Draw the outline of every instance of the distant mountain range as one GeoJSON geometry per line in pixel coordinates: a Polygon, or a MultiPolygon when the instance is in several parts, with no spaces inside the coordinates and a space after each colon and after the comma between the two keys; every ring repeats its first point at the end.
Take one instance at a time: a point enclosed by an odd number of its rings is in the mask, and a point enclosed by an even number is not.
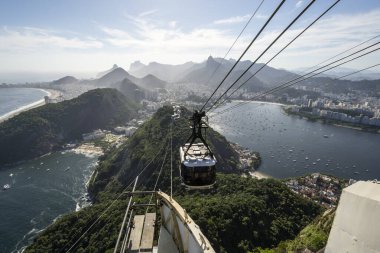
{"type": "MultiPolygon", "coordinates": [[[[228,72],[236,61],[233,59],[226,60],[221,58],[213,58],[211,55],[207,60],[199,63],[189,62],[179,65],[172,65],[156,63],[156,62],[145,65],[140,62],[135,62],[131,64],[129,72],[134,76],[151,74],[156,75],[166,82],[181,83],[191,83],[205,85],[213,87],[220,83],[223,78],[228,72]]],[[[359,75],[353,75],[350,80],[337,80],[336,77],[355,71],[351,69],[340,68],[335,72],[327,72],[328,75],[322,75],[307,80],[307,81],[298,84],[307,86],[309,85],[327,92],[341,93],[345,93],[351,90],[363,91],[369,93],[374,92],[380,96],[380,73],[370,71],[362,72],[365,74],[359,75]],[[363,80],[364,76],[369,78],[363,80]]],[[[248,91],[257,91],[265,89],[269,89],[300,76],[300,72],[292,72],[287,70],[274,68],[269,66],[266,66],[243,86],[248,91]]],[[[240,62],[225,81],[226,84],[232,84],[252,62],[248,60],[240,62]]],[[[264,65],[261,63],[256,63],[242,79],[237,83],[236,87],[246,80],[260,68],[264,65]]]]}
{"type": "Polygon", "coordinates": [[[106,71],[100,73],[99,78],[95,79],[91,79],[79,80],[72,76],[66,76],[57,80],[47,83],[53,86],[65,85],[70,84],[80,84],[93,85],[94,87],[105,88],[115,88],[122,92],[128,99],[137,102],[142,101],[140,100],[150,96],[152,91],[157,91],[157,89],[161,89],[166,87],[167,83],[164,81],[151,74],[148,74],[141,78],[136,77],[130,74],[122,68],[121,68],[114,64],[112,68],[106,71]]]}
{"type": "Polygon", "coordinates": [[[58,85],[69,84],[78,82],[79,80],[72,76],[66,76],[64,77],[59,79],[52,82],[50,83],[53,85],[58,85]]]}
{"type": "Polygon", "coordinates": [[[108,87],[115,88],[122,92],[126,96],[133,101],[138,102],[142,99],[149,97],[149,92],[159,89],[165,88],[167,83],[161,80],[153,75],[149,74],[142,78],[138,78],[130,74],[122,68],[119,67],[106,74],[98,79],[87,81],[87,82],[99,87],[108,87]]]}
{"type": "Polygon", "coordinates": [[[183,64],[175,65],[163,64],[155,62],[150,63],[147,65],[142,64],[139,60],[130,65],[129,72],[133,75],[140,78],[150,74],[155,76],[167,82],[176,82],[181,76],[185,75],[193,70],[198,64],[192,62],[188,62],[183,64]]]}
{"type": "MultiPolygon", "coordinates": [[[[353,81],[368,80],[373,80],[380,79],[380,73],[370,70],[366,70],[364,71],[351,76],[347,76],[345,79],[353,81]]],[[[338,67],[336,68],[331,70],[321,75],[323,77],[337,78],[354,72],[357,70],[355,69],[348,68],[342,67],[338,67]]],[[[300,68],[302,69],[297,69],[292,72],[294,72],[300,74],[309,69],[307,68],[300,68]]]]}
{"type": "MultiPolygon", "coordinates": [[[[131,64],[129,72],[133,75],[140,76],[150,74],[154,75],[167,82],[186,82],[204,84],[209,84],[214,87],[224,76],[234,64],[236,60],[225,60],[221,58],[214,58],[211,56],[205,61],[200,63],[188,62],[184,64],[176,65],[161,64],[155,62],[145,65],[138,61],[131,64]]],[[[246,87],[254,86],[270,87],[285,79],[285,80],[297,76],[297,74],[284,70],[277,69],[267,66],[262,70],[253,78],[248,83],[246,87]]],[[[231,83],[252,63],[249,61],[244,61],[239,63],[228,79],[227,78],[226,83],[231,83]]],[[[253,73],[263,65],[261,64],[255,64],[253,68],[248,73],[253,73]]],[[[242,79],[242,80],[246,80],[247,77],[242,79]]]]}
{"type": "Polygon", "coordinates": [[[118,68],[119,68],[117,64],[114,64],[111,69],[101,72],[97,74],[97,78],[99,78],[113,71],[118,68]]]}
{"type": "Polygon", "coordinates": [[[149,90],[156,89],[165,88],[165,87],[167,83],[164,81],[151,74],[149,74],[141,78],[136,77],[130,74],[122,68],[119,67],[110,72],[98,79],[97,79],[90,81],[99,86],[107,87],[118,82],[124,81],[122,80],[127,79],[131,81],[137,85],[145,89],[149,90]]]}
{"type": "MultiPolygon", "coordinates": [[[[139,91],[145,93],[168,87],[181,83],[185,83],[196,86],[200,85],[212,88],[216,87],[236,62],[232,59],[213,58],[211,55],[207,60],[199,63],[189,62],[183,64],[175,65],[164,64],[153,62],[146,65],[138,61],[134,62],[130,66],[129,72],[115,64],[109,70],[99,73],[99,78],[95,79],[79,80],[72,76],[67,76],[49,83],[52,85],[61,85],[73,83],[80,83],[93,85],[97,87],[110,87],[119,89],[128,97],[127,91],[135,95],[139,91]]],[[[338,80],[330,75],[341,75],[333,72],[330,74],[312,78],[299,84],[307,86],[310,85],[328,92],[341,93],[347,92],[350,90],[358,90],[367,92],[380,90],[380,84],[378,81],[366,80],[359,80],[355,81],[345,80],[338,80]]],[[[266,66],[252,78],[243,86],[245,91],[259,91],[269,89],[300,76],[300,74],[281,69],[277,69],[269,66],[266,66]]],[[[234,82],[252,62],[248,60],[239,63],[224,82],[226,87],[234,82]]],[[[236,88],[263,67],[263,63],[256,63],[237,83],[236,88]]],[[[372,77],[376,77],[377,73],[371,71],[372,77]]],[[[346,74],[348,69],[340,69],[337,71],[344,70],[346,74]]]]}

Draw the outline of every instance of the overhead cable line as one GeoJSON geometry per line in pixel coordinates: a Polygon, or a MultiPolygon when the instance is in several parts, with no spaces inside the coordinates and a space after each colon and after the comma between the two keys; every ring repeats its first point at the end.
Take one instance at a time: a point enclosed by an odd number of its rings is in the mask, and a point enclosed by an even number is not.
{"type": "MultiPolygon", "coordinates": [[[[269,92],[278,88],[282,86],[288,85],[289,83],[293,84],[295,81],[297,84],[299,79],[305,80],[317,75],[326,71],[328,70],[324,70],[323,72],[318,72],[317,71],[325,68],[333,64],[341,61],[352,56],[368,49],[376,45],[380,44],[380,42],[378,42],[371,45],[357,51],[347,56],[341,58],[335,61],[325,65],[319,68],[301,76],[284,83],[278,86],[273,88],[266,92],[269,92]],[[307,76],[311,74],[314,75],[310,76],[307,76]],[[314,74],[313,73],[314,73],[317,72],[317,73],[318,74],[314,74]],[[303,78],[304,78],[306,79],[302,79],[303,78]]],[[[375,51],[379,50],[379,47],[368,52],[363,54],[364,55],[357,56],[344,62],[345,63],[340,63],[337,65],[332,68],[334,68],[341,65],[351,61],[359,58],[375,51]]],[[[331,68],[327,69],[330,70],[331,68]]]]}
{"type": "MultiPolygon", "coordinates": [[[[117,253],[118,247],[119,249],[119,244],[123,233],[124,227],[126,223],[127,218],[130,208],[132,201],[132,195],[129,199],[129,200],[124,216],[122,223],[117,240],[116,245],[114,249],[114,253],[117,253]]],[[[135,180],[134,185],[132,189],[132,192],[134,192],[138,181],[138,175],[135,180]]],[[[123,243],[124,245],[124,240],[123,243]]]]}
{"type": "Polygon", "coordinates": [[[313,0],[309,2],[309,3],[292,21],[270,44],[266,48],[246,69],[229,87],[207,110],[206,112],[210,111],[226,93],[243,77],[251,68],[277,41],[303,14],[310,8],[313,3],[315,3],[315,0],[313,0]]]}
{"type": "MultiPolygon", "coordinates": [[[[163,158],[159,173],[156,180],[153,190],[154,191],[156,191],[157,186],[161,175],[162,173],[163,168],[165,164],[167,153],[168,149],[166,149],[165,152],[164,158],[163,158]]],[[[150,205],[153,198],[153,193],[152,193],[148,204],[150,205]]],[[[147,212],[149,208],[150,207],[147,207],[146,212],[147,214],[147,212]]]]}
{"type": "Polygon", "coordinates": [[[285,0],[282,0],[280,3],[259,31],[253,39],[249,44],[241,55],[228,72],[219,84],[211,95],[207,100],[203,106],[202,105],[201,111],[203,111],[203,110],[212,97],[217,91],[230,74],[243,57],[249,49],[259,36],[272,19],[281,7],[285,2],[285,0]]]}
{"type": "Polygon", "coordinates": [[[172,154],[173,146],[173,120],[171,121],[170,130],[170,140],[171,144],[170,149],[170,157],[171,155],[170,162],[170,170],[171,168],[170,175],[170,198],[172,198],[173,188],[173,158],[172,154]]]}
{"type": "Polygon", "coordinates": [[[335,55],[317,64],[308,68],[303,72],[305,72],[309,70],[319,66],[320,65],[329,61],[339,56],[356,48],[366,43],[379,37],[380,37],[380,34],[379,34],[358,44],[352,47],[347,49],[342,52],[335,55]]]}
{"type": "MultiPolygon", "coordinates": [[[[160,149],[153,158],[139,173],[136,177],[132,179],[117,197],[111,203],[98,217],[81,235],[71,246],[66,252],[67,253],[74,249],[75,247],[86,234],[91,230],[93,226],[95,226],[104,215],[116,202],[125,192],[133,183],[137,177],[138,177],[148,168],[161,152],[163,149],[166,143],[166,140],[163,145],[162,145],[160,149]]],[[[74,236],[74,239],[79,232],[79,231],[77,231],[74,236]]],[[[64,249],[66,246],[63,248],[64,249]]]]}
{"type": "MultiPolygon", "coordinates": [[[[245,81],[230,94],[221,102],[217,105],[217,101],[212,106],[216,105],[213,109],[215,109],[221,105],[226,101],[238,90],[243,86],[256,75],[264,68],[274,59],[281,53],[290,45],[297,39],[306,31],[320,19],[336,5],[341,0],[338,0],[334,3],[319,16],[303,30],[287,44],[278,52],[270,59],[264,64],[249,78],[245,81]]],[[[232,87],[238,80],[237,80],[230,86],[232,87]]],[[[228,91],[228,90],[221,96],[222,98],[228,91]]],[[[208,110],[209,111],[210,111],[212,107],[208,110]]]]}
{"type": "MultiPolygon", "coordinates": [[[[261,2],[255,10],[254,12],[249,19],[233,43],[228,50],[224,56],[222,61],[225,60],[227,56],[230,52],[236,43],[247,27],[262,5],[265,0],[262,0],[261,2]]],[[[216,73],[219,69],[222,64],[222,62],[215,68],[215,69],[210,77],[206,83],[206,86],[212,79],[216,73]]]]}
{"type": "Polygon", "coordinates": [[[378,64],[377,64],[367,67],[363,69],[361,69],[352,73],[341,76],[337,78],[335,78],[336,80],[344,78],[348,76],[350,76],[366,70],[373,68],[380,65],[380,63],[378,64]]]}
{"type": "MultiPolygon", "coordinates": [[[[376,51],[380,50],[380,48],[375,48],[375,49],[360,55],[348,60],[331,67],[320,71],[320,72],[315,73],[312,75],[304,78],[300,80],[293,80],[280,85],[262,93],[257,95],[250,99],[254,99],[259,98],[266,95],[274,93],[289,87],[295,84],[309,79],[315,76],[323,73],[342,65],[367,55],[375,52],[376,51]]],[[[213,116],[218,116],[224,113],[246,104],[250,102],[251,101],[245,101],[247,102],[242,102],[238,104],[224,110],[220,112],[218,112],[210,118],[215,117],[213,116]]],[[[338,60],[334,62],[340,61],[347,57],[344,57],[339,60],[338,60]]],[[[323,66],[322,68],[329,66],[330,64],[323,66]]],[[[361,51],[363,50],[358,50],[361,51]]],[[[312,72],[308,73],[309,74],[312,72]]]]}
{"type": "MultiPolygon", "coordinates": [[[[284,86],[282,85],[288,85],[286,84],[291,83],[303,78],[304,78],[309,75],[314,73],[317,71],[327,67],[333,64],[343,60],[354,55],[363,51],[374,46],[379,44],[380,42],[378,42],[373,44],[348,55],[323,66],[319,68],[307,73],[303,75],[286,82],[276,87],[284,86]]],[[[276,88],[273,88],[268,91],[270,91],[276,88]]],[[[261,94],[257,95],[260,96],[261,96],[261,94]]],[[[257,97],[256,95],[254,98],[257,97]]]]}

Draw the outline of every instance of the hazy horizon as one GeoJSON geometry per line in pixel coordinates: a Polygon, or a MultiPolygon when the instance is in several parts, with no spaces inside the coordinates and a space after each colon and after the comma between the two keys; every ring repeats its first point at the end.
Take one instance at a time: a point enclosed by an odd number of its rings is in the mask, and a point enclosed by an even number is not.
{"type": "MultiPolygon", "coordinates": [[[[49,2],[38,0],[31,2],[24,2],[21,9],[19,1],[1,1],[0,8],[3,12],[0,16],[0,58],[6,60],[0,61],[0,79],[11,80],[5,73],[35,73],[31,77],[44,73],[94,73],[106,70],[116,63],[127,70],[132,62],[139,60],[146,64],[153,61],[166,64],[179,64],[190,61],[200,62],[210,56],[223,57],[235,38],[261,1],[241,0],[237,2],[232,0],[203,2],[198,0],[184,3],[169,2],[161,0],[129,3],[122,1],[105,2],[101,1],[84,2],[72,1],[59,1],[49,2]]],[[[380,33],[378,26],[380,22],[380,2],[375,0],[360,2],[353,0],[346,0],[341,2],[271,63],[272,67],[292,70],[308,67],[326,59],[332,55],[351,47],[380,33]]],[[[253,60],[268,44],[306,5],[309,1],[296,0],[285,3],[268,27],[242,60],[253,60]]],[[[265,1],[227,58],[237,58],[277,5],[279,1],[265,1]]],[[[330,1],[318,1],[295,24],[260,61],[264,62],[275,53],[330,5],[330,1]]],[[[374,53],[354,62],[347,64],[348,68],[357,69],[376,63],[380,53],[374,53]]]]}

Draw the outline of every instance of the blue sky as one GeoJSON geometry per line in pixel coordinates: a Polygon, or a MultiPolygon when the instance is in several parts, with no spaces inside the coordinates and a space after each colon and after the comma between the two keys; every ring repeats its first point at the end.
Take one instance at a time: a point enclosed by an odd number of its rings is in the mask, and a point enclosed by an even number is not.
{"type": "MultiPolygon", "coordinates": [[[[261,0],[195,0],[191,1],[173,0],[106,1],[96,0],[32,0],[1,0],[0,6],[0,73],[35,72],[60,72],[87,73],[105,70],[115,63],[128,69],[129,64],[137,60],[146,63],[154,61],[171,64],[177,64],[192,61],[201,62],[209,56],[223,56],[261,0]]],[[[311,66],[343,50],[380,33],[380,0],[342,0],[334,9],[272,63],[274,67],[293,69],[311,66]]],[[[253,59],[261,52],[274,36],[296,16],[309,1],[287,0],[274,20],[247,54],[245,59],[253,59]]],[[[228,58],[237,58],[244,48],[279,2],[279,0],[266,0],[228,58]]],[[[330,5],[335,1],[329,0],[318,0],[311,8],[261,61],[265,61],[330,5]]],[[[352,68],[365,67],[378,62],[380,54],[377,53],[346,66],[352,68]]]]}

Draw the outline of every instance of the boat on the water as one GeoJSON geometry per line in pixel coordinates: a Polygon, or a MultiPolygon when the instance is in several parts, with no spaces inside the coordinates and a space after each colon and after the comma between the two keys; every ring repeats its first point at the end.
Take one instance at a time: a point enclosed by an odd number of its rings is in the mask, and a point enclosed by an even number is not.
{"type": "Polygon", "coordinates": [[[7,190],[10,189],[11,186],[9,184],[5,184],[3,187],[3,190],[7,190]]]}

